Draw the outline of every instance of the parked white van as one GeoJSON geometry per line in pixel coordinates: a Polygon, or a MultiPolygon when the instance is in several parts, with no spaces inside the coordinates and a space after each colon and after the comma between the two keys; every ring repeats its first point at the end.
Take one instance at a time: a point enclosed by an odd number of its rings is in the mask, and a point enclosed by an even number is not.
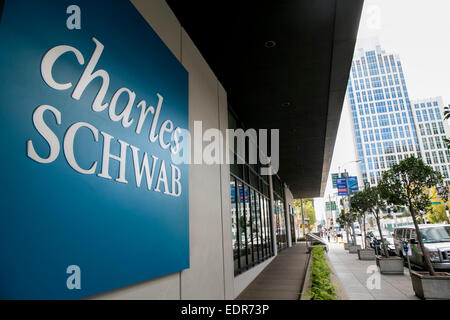
{"type": "MultiPolygon", "coordinates": [[[[428,254],[435,269],[450,269],[450,225],[444,224],[423,224],[418,226],[424,242],[426,254],[428,254]]],[[[403,256],[403,241],[406,240],[410,243],[412,254],[410,258],[411,263],[420,267],[426,268],[423,254],[416,237],[416,232],[414,226],[394,228],[394,239],[395,251],[398,256],[403,256]]]]}

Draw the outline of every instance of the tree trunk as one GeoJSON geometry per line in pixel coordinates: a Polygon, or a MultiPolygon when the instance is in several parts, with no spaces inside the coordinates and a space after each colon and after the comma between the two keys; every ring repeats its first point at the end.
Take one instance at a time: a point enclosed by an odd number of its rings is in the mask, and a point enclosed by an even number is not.
{"type": "Polygon", "coordinates": [[[415,227],[417,240],[419,244],[422,251],[423,256],[429,272],[431,276],[435,276],[435,271],[428,254],[427,255],[424,247],[423,240],[423,239],[418,226],[414,209],[410,200],[409,201],[409,208],[412,219],[415,227]]]}
{"type": "Polygon", "coordinates": [[[366,241],[366,215],[365,212],[362,216],[363,232],[363,237],[362,241],[363,245],[363,249],[366,249],[367,246],[366,241]]]}
{"type": "Polygon", "coordinates": [[[356,245],[355,241],[354,230],[352,229],[350,223],[348,227],[348,228],[350,231],[350,235],[352,244],[355,245],[356,245]]]}
{"type": "Polygon", "coordinates": [[[389,255],[386,244],[384,240],[381,228],[379,216],[379,207],[378,209],[377,207],[375,216],[377,224],[377,226],[380,234],[381,242],[382,240],[383,250],[386,257],[389,257],[389,255]]]}

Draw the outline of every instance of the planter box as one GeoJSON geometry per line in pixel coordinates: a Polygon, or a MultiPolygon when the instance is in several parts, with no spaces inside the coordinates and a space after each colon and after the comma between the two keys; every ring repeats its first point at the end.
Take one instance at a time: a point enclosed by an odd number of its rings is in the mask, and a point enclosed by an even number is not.
{"type": "Polygon", "coordinates": [[[351,245],[349,248],[349,253],[352,254],[357,254],[358,252],[359,249],[360,251],[361,247],[360,245],[351,245]]]}
{"type": "Polygon", "coordinates": [[[345,250],[349,250],[350,245],[353,245],[350,243],[344,243],[344,248],[345,250]]]}
{"type": "Polygon", "coordinates": [[[411,271],[411,278],[414,291],[416,295],[422,299],[443,299],[447,300],[450,299],[450,273],[442,272],[437,272],[435,276],[431,276],[428,272],[419,272],[411,271]]]}
{"type": "Polygon", "coordinates": [[[375,260],[375,251],[372,249],[359,249],[358,252],[358,256],[359,260],[375,260]]]}
{"type": "Polygon", "coordinates": [[[376,263],[379,268],[381,274],[404,274],[404,262],[403,258],[397,257],[388,257],[376,256],[376,263]]]}

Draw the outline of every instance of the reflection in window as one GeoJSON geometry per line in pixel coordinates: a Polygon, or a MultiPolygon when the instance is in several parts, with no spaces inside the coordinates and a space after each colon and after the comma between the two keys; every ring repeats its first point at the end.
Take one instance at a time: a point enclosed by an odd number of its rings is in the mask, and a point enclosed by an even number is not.
{"type": "Polygon", "coordinates": [[[234,260],[234,271],[235,275],[243,272],[272,256],[273,252],[271,246],[271,234],[269,206],[269,199],[262,193],[244,183],[235,177],[231,176],[230,183],[231,203],[232,225],[232,244],[234,260]]]}

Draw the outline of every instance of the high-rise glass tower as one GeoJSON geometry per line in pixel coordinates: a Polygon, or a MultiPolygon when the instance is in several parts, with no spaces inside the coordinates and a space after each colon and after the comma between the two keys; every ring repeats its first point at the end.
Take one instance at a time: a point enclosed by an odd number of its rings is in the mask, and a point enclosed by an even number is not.
{"type": "Polygon", "coordinates": [[[367,181],[371,185],[376,185],[381,178],[382,172],[390,168],[394,164],[410,156],[422,157],[418,137],[416,130],[410,101],[400,58],[396,55],[385,52],[375,39],[357,45],[351,68],[347,91],[349,103],[353,121],[357,155],[361,160],[361,172],[364,185],[367,181]]]}
{"type": "Polygon", "coordinates": [[[447,124],[443,121],[444,107],[443,101],[441,97],[430,98],[413,100],[411,103],[413,107],[413,113],[420,145],[422,152],[423,161],[434,168],[434,170],[439,172],[443,175],[446,182],[448,183],[450,176],[450,151],[447,147],[445,140],[449,135],[449,129],[447,124]]]}

